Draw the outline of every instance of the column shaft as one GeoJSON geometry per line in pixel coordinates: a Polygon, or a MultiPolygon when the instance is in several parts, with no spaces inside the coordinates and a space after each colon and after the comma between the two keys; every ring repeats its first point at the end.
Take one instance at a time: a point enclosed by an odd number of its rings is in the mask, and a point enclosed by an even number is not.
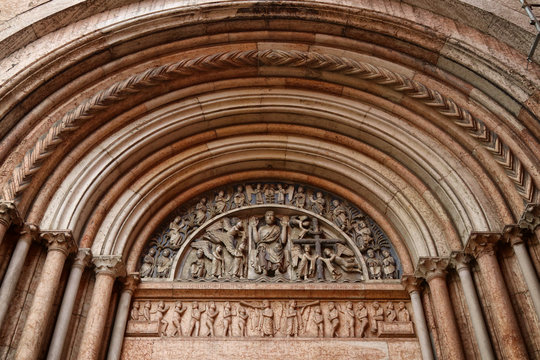
{"type": "Polygon", "coordinates": [[[421,300],[420,295],[418,290],[412,290],[410,294],[413,310],[413,316],[418,336],[423,360],[434,360],[429,334],[421,300]]]}
{"type": "Polygon", "coordinates": [[[77,359],[80,360],[94,360],[98,358],[100,350],[101,341],[109,308],[109,304],[115,279],[111,274],[97,274],[90,306],[85,325],[82,340],[77,359]]]}
{"type": "Polygon", "coordinates": [[[35,291],[34,297],[23,331],[15,357],[18,360],[32,360],[37,359],[43,339],[43,337],[52,309],[53,302],[56,295],[64,263],[67,255],[65,252],[53,250],[48,252],[42,271],[38,285],[35,291]]]}
{"type": "Polygon", "coordinates": [[[8,310],[23,268],[32,240],[32,234],[23,234],[18,241],[13,253],[6,273],[0,289],[0,327],[3,323],[8,310]]]}
{"type": "Polygon", "coordinates": [[[72,267],[63,298],[52,339],[47,357],[48,360],[57,360],[61,359],[63,349],[76,298],[80,283],[81,278],[90,256],[91,256],[89,249],[81,249],[72,267]]]}
{"type": "Polygon", "coordinates": [[[540,284],[536,273],[532,263],[528,252],[524,243],[520,242],[513,245],[513,248],[517,258],[520,267],[524,276],[525,281],[528,287],[531,298],[537,314],[537,318],[540,322],[540,284]]]}
{"type": "Polygon", "coordinates": [[[492,317],[502,340],[500,344],[503,357],[510,359],[527,359],[528,355],[523,341],[518,323],[513,310],[511,302],[498,262],[494,253],[486,253],[478,257],[477,261],[483,276],[486,292],[490,298],[493,311],[496,315],[492,317]]]}
{"type": "Polygon", "coordinates": [[[471,318],[472,324],[482,359],[495,359],[488,332],[482,315],[482,311],[475,288],[469,268],[465,266],[461,266],[457,271],[461,281],[466,301],[471,318]]]}
{"type": "Polygon", "coordinates": [[[464,353],[459,335],[459,330],[455,319],[445,278],[441,276],[438,276],[428,279],[428,284],[433,302],[434,310],[437,315],[435,319],[437,324],[437,329],[442,343],[444,358],[447,359],[465,359],[464,353]]]}
{"type": "Polygon", "coordinates": [[[116,360],[120,359],[120,358],[125,330],[129,314],[129,308],[131,303],[132,293],[132,289],[125,289],[122,294],[119,303],[115,320],[111,338],[107,359],[110,360],[116,360]]]}

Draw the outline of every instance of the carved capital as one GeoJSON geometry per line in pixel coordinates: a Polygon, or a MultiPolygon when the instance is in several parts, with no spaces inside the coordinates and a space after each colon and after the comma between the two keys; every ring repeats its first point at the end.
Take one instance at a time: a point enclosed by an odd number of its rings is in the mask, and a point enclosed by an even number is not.
{"type": "Polygon", "coordinates": [[[124,291],[128,291],[132,293],[137,287],[140,282],[140,275],[137,271],[136,273],[131,273],[127,275],[124,279],[123,283],[124,287],[124,291]]]}
{"type": "Polygon", "coordinates": [[[450,265],[454,267],[458,271],[463,268],[469,268],[470,264],[473,259],[471,255],[466,253],[462,251],[455,251],[451,253],[450,260],[450,265]]]}
{"type": "Polygon", "coordinates": [[[0,223],[7,227],[9,227],[12,223],[19,224],[22,222],[18,211],[14,203],[6,201],[0,201],[0,223]]]}
{"type": "Polygon", "coordinates": [[[40,240],[40,231],[38,226],[34,224],[24,224],[20,232],[20,240],[25,241],[31,242],[34,241],[39,242],[40,240]]]}
{"type": "Polygon", "coordinates": [[[121,256],[113,255],[100,255],[102,256],[97,256],[92,259],[95,266],[95,271],[97,275],[105,275],[112,276],[113,278],[125,276],[125,269],[123,261],[121,256]]]}
{"type": "Polygon", "coordinates": [[[48,248],[48,251],[58,251],[62,252],[67,256],[77,250],[77,246],[73,238],[70,230],[62,230],[58,231],[42,231],[40,235],[41,239],[45,242],[48,248]]]}
{"type": "Polygon", "coordinates": [[[540,204],[536,203],[534,204],[528,204],[518,223],[518,226],[523,229],[527,229],[532,232],[535,232],[536,228],[540,225],[540,204]]]}
{"type": "Polygon", "coordinates": [[[415,273],[416,276],[426,279],[428,282],[432,279],[439,277],[445,278],[446,274],[446,270],[449,264],[449,258],[433,257],[423,257],[419,259],[415,273]]]}
{"type": "Polygon", "coordinates": [[[401,281],[403,285],[409,294],[413,292],[414,291],[420,291],[422,280],[413,275],[403,275],[402,277],[402,281],[401,281]]]}
{"type": "Polygon", "coordinates": [[[467,244],[465,248],[465,252],[472,255],[477,259],[485,255],[494,255],[497,244],[501,238],[501,234],[497,233],[483,232],[472,233],[467,244]]]}
{"type": "Polygon", "coordinates": [[[519,244],[524,243],[527,238],[528,234],[528,229],[521,228],[519,225],[509,225],[504,228],[503,233],[503,240],[513,246],[519,244]]]}
{"type": "Polygon", "coordinates": [[[73,267],[79,267],[84,269],[85,268],[89,265],[92,258],[92,254],[90,249],[86,248],[81,248],[77,253],[74,260],[73,267]]]}

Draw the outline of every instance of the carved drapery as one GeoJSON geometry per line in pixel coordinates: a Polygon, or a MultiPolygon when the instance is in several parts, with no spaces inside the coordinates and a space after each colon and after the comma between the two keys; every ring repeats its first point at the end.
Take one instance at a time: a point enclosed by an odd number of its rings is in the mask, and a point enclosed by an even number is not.
{"type": "Polygon", "coordinates": [[[153,236],[142,256],[139,270],[142,279],[161,278],[196,281],[260,280],[267,281],[353,281],[395,279],[401,276],[400,263],[389,240],[377,224],[359,209],[333,194],[309,186],[279,182],[260,182],[228,186],[208,192],[179,209],[168,218],[153,236]]]}

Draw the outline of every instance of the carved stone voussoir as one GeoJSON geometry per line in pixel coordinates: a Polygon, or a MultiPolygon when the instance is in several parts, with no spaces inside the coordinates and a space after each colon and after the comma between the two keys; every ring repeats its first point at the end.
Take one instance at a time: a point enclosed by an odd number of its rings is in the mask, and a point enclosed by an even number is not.
{"type": "Polygon", "coordinates": [[[103,255],[99,256],[95,256],[92,260],[95,266],[95,270],[96,274],[100,274],[107,275],[114,277],[121,277],[125,276],[125,267],[121,256],[113,255],[103,255]]]}
{"type": "Polygon", "coordinates": [[[449,258],[435,257],[421,257],[418,262],[417,267],[415,273],[416,276],[426,279],[428,282],[432,279],[438,277],[445,277],[449,263],[450,262],[449,258]]]}
{"type": "Polygon", "coordinates": [[[21,218],[17,209],[13,202],[4,201],[0,201],[0,223],[8,227],[13,223],[17,224],[21,224],[21,218]]]}
{"type": "Polygon", "coordinates": [[[77,250],[77,246],[73,238],[70,230],[61,230],[57,231],[42,231],[40,235],[41,239],[45,241],[49,251],[60,251],[66,254],[66,256],[73,253],[77,250]]]}
{"type": "Polygon", "coordinates": [[[465,252],[472,255],[477,259],[485,255],[494,255],[496,247],[501,238],[501,234],[497,233],[484,232],[478,233],[472,233],[467,244],[465,248],[465,252]]]}
{"type": "Polygon", "coordinates": [[[527,229],[533,233],[540,224],[540,204],[536,203],[534,204],[528,204],[518,223],[518,226],[523,229],[527,229]]]}

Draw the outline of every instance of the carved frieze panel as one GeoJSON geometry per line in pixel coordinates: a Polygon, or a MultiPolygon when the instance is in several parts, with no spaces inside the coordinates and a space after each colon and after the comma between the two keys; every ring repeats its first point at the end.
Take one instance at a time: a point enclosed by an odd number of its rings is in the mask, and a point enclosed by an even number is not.
{"type": "Polygon", "coordinates": [[[344,301],[279,299],[265,300],[206,300],[136,300],[132,305],[131,313],[126,332],[126,336],[149,337],[189,337],[280,338],[380,338],[392,337],[405,338],[415,336],[414,330],[409,311],[410,304],[402,301],[344,301]]]}
{"type": "Polygon", "coordinates": [[[319,189],[297,184],[262,182],[253,184],[239,184],[214,190],[196,199],[176,211],[156,232],[145,250],[141,259],[140,272],[142,279],[172,279],[190,281],[327,281],[336,282],[395,279],[401,276],[400,263],[390,242],[377,224],[360,210],[340,198],[319,189]]]}

